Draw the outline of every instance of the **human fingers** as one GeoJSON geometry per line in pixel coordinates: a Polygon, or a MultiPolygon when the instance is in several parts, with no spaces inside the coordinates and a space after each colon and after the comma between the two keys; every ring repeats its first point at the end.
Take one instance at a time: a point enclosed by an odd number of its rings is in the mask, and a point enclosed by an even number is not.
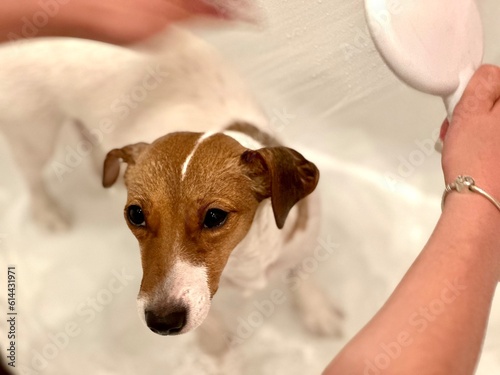
{"type": "Polygon", "coordinates": [[[256,21],[255,16],[255,9],[250,0],[163,0],[165,1],[169,1],[173,4],[177,5],[177,7],[184,10],[186,16],[195,15],[209,16],[213,18],[248,21],[252,22],[256,21]]]}
{"type": "Polygon", "coordinates": [[[492,110],[494,106],[498,103],[500,96],[500,68],[493,65],[482,65],[474,74],[465,90],[463,95],[455,111],[463,115],[463,112],[471,113],[474,112],[484,112],[492,110]]]}
{"type": "Polygon", "coordinates": [[[440,129],[440,133],[439,138],[441,142],[444,142],[446,135],[448,131],[449,126],[449,122],[447,118],[443,121],[443,122],[440,129]]]}

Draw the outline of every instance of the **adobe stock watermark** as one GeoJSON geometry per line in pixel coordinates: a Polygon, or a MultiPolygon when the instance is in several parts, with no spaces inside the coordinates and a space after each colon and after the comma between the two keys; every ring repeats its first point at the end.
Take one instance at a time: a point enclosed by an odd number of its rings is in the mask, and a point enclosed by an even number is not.
{"type": "MultiPolygon", "coordinates": [[[[485,73],[479,75],[478,81],[474,88],[474,91],[469,90],[469,95],[463,96],[459,104],[454,110],[452,122],[456,122],[464,120],[467,121],[467,116],[473,115],[479,111],[481,102],[492,100],[490,95],[495,93],[497,85],[497,75],[490,73],[485,77],[485,73]]],[[[480,67],[477,71],[490,69],[486,67],[480,67]]]]}
{"type": "Polygon", "coordinates": [[[319,268],[321,263],[326,262],[340,246],[338,243],[334,242],[331,236],[327,236],[326,240],[322,238],[317,238],[317,244],[310,256],[305,257],[294,269],[293,275],[286,274],[282,276],[283,288],[277,288],[270,291],[267,298],[254,301],[253,304],[254,309],[246,316],[237,318],[237,326],[235,332],[235,336],[231,338],[230,345],[238,345],[248,339],[277,311],[279,306],[283,305],[289,298],[286,292],[287,288],[293,292],[299,289],[301,283],[311,277],[319,268]]]}
{"type": "Polygon", "coordinates": [[[414,342],[416,337],[424,332],[443,314],[449,309],[451,304],[468,288],[456,279],[452,282],[448,280],[444,281],[445,286],[437,297],[424,306],[422,306],[408,317],[407,323],[408,329],[402,331],[395,337],[393,341],[386,343],[382,342],[379,344],[380,350],[378,354],[372,359],[365,359],[363,375],[382,375],[384,370],[388,369],[393,361],[401,357],[405,349],[411,346],[414,342]]]}
{"type": "Polygon", "coordinates": [[[47,26],[51,19],[59,13],[61,7],[67,4],[72,0],[38,0],[37,3],[39,9],[33,13],[31,17],[24,16],[21,18],[22,24],[21,31],[21,35],[11,32],[7,33],[7,39],[10,41],[17,41],[23,39],[35,37],[39,34],[41,29],[47,26]]]}
{"type": "Polygon", "coordinates": [[[391,22],[392,18],[402,13],[403,7],[401,0],[390,0],[386,2],[386,9],[381,9],[371,18],[366,20],[368,21],[370,29],[366,26],[362,29],[358,27],[355,28],[355,35],[352,43],[343,43],[338,47],[343,51],[345,60],[348,61],[355,56],[360,54],[371,45],[371,31],[374,36],[376,36],[383,32],[386,25],[391,22]]]}
{"type": "Polygon", "coordinates": [[[272,133],[277,133],[281,132],[295,120],[296,115],[289,113],[286,108],[279,109],[274,108],[272,112],[268,126],[272,133]]]}
{"type": "MultiPolygon", "coordinates": [[[[413,175],[416,171],[425,161],[425,160],[436,152],[434,146],[440,135],[440,127],[433,129],[431,137],[420,140],[415,140],[416,149],[412,150],[407,156],[398,156],[399,164],[396,171],[384,173],[385,180],[391,190],[394,191],[399,183],[413,175]]],[[[451,127],[461,121],[471,121],[474,117],[481,109],[481,103],[485,101],[491,100],[491,94],[495,92],[496,83],[497,77],[492,73],[488,74],[482,73],[477,80],[473,90],[469,90],[467,95],[463,97],[453,113],[451,127]]],[[[487,70],[487,67],[480,67],[479,69],[487,70]]]]}
{"type": "Polygon", "coordinates": [[[385,181],[391,191],[395,191],[398,184],[411,177],[424,163],[427,158],[437,153],[435,146],[436,142],[439,138],[440,128],[436,128],[432,132],[429,138],[420,139],[413,141],[417,148],[413,149],[407,156],[399,155],[398,158],[399,163],[396,171],[389,171],[384,174],[385,181]]]}
{"type": "Polygon", "coordinates": [[[63,329],[57,332],[48,334],[46,342],[40,350],[31,350],[31,360],[29,365],[25,364],[19,365],[20,374],[25,375],[38,375],[47,369],[51,361],[55,359],[61,353],[68,348],[72,341],[84,331],[85,327],[92,323],[99,314],[108,306],[112,303],[116,295],[123,291],[135,277],[127,273],[124,268],[120,272],[116,270],[112,271],[112,277],[108,282],[105,288],[101,289],[95,294],[77,305],[75,311],[76,318],[65,323],[63,329]]]}
{"type": "Polygon", "coordinates": [[[163,70],[161,65],[149,66],[145,69],[145,75],[139,84],[134,87],[128,92],[113,100],[110,105],[111,116],[101,119],[97,127],[89,129],[83,123],[79,126],[82,138],[74,147],[67,145],[65,148],[64,160],[56,160],[51,163],[51,167],[59,182],[63,180],[65,176],[81,165],[84,159],[91,154],[94,149],[98,147],[103,141],[105,136],[113,132],[119,123],[129,116],[131,112],[137,109],[148,97],[151,92],[158,88],[163,81],[169,76],[169,73],[163,70]]]}

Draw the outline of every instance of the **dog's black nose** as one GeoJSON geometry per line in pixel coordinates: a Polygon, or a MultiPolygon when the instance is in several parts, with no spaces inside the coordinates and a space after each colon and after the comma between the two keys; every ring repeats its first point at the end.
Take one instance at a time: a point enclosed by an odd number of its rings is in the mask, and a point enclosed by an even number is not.
{"type": "Polygon", "coordinates": [[[163,315],[158,315],[154,312],[150,310],[145,311],[145,316],[146,322],[149,328],[155,333],[162,335],[174,335],[178,334],[186,324],[187,315],[187,311],[184,307],[180,307],[168,312],[163,315]]]}

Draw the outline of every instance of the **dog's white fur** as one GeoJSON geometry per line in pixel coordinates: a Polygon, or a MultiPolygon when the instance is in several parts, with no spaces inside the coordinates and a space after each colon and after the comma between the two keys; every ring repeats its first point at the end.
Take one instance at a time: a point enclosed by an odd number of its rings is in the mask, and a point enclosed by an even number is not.
{"type": "MultiPolygon", "coordinates": [[[[210,136],[210,132],[219,131],[235,120],[251,123],[262,129],[268,127],[266,119],[241,81],[205,43],[183,31],[173,29],[167,36],[156,42],[156,48],[127,49],[95,42],[69,39],[39,39],[0,47],[0,129],[6,136],[16,160],[28,183],[33,199],[33,210],[37,220],[55,229],[63,228],[68,222],[44,187],[41,171],[51,159],[58,133],[64,123],[71,122],[80,130],[101,131],[111,124],[113,129],[103,136],[98,149],[92,150],[97,163],[101,165],[105,151],[137,142],[151,142],[167,133],[183,130],[208,132],[199,140],[197,146],[210,136]]],[[[221,285],[228,283],[248,291],[263,288],[271,274],[291,269],[307,255],[304,251],[313,249],[318,235],[319,219],[316,194],[311,194],[310,200],[310,230],[298,233],[288,242],[290,227],[279,230],[276,226],[269,200],[264,201],[259,207],[249,233],[233,252],[221,277],[221,285]]],[[[154,296],[139,296],[138,304],[143,313],[147,306],[172,300],[187,299],[190,306],[198,311],[188,325],[195,326],[206,317],[210,304],[205,270],[179,261],[154,296]]],[[[338,315],[310,284],[311,291],[298,293],[297,303],[304,314],[303,319],[313,331],[330,334],[338,333],[338,315]]],[[[239,133],[226,132],[247,148],[257,148],[258,143],[239,133]]],[[[210,315],[201,331],[211,335],[219,323],[214,323],[210,315]]],[[[191,157],[196,151],[196,145],[182,167],[183,176],[188,170],[191,157]]],[[[294,207],[291,211],[288,220],[294,221],[298,210],[294,207]]],[[[210,351],[217,351],[212,342],[210,351]]]]}
{"type": "MultiPolygon", "coordinates": [[[[257,107],[238,76],[228,69],[219,69],[225,64],[206,43],[184,31],[173,29],[162,38],[158,38],[151,46],[129,49],[86,40],[59,38],[28,40],[0,46],[1,69],[0,74],[0,128],[12,146],[12,152],[29,185],[35,217],[40,222],[54,229],[65,228],[68,220],[57,207],[56,203],[45,191],[40,172],[47,165],[53,154],[58,134],[64,123],[71,122],[80,129],[87,129],[102,134],[102,139],[92,153],[100,170],[105,153],[111,149],[140,141],[151,142],[160,136],[175,131],[185,131],[188,123],[190,131],[203,131],[218,129],[236,119],[255,124],[265,124],[265,117],[257,107]]],[[[51,168],[56,176],[54,163],[51,168]]]]}
{"type": "Polygon", "coordinates": [[[183,180],[187,171],[187,169],[192,158],[198,147],[204,140],[208,138],[215,133],[213,132],[206,132],[200,137],[190,153],[183,164],[181,174],[181,179],[183,180]]]}
{"type": "Polygon", "coordinates": [[[183,330],[189,331],[199,326],[206,318],[209,312],[211,305],[210,293],[208,285],[207,272],[206,267],[193,265],[188,262],[179,259],[175,263],[168,275],[163,281],[155,290],[152,295],[147,296],[140,294],[137,299],[137,303],[138,313],[142,321],[146,324],[145,311],[150,310],[156,305],[164,306],[173,305],[182,305],[190,307],[189,317],[186,325],[183,330]]]}
{"type": "Polygon", "coordinates": [[[183,330],[188,331],[200,325],[205,319],[208,314],[211,304],[206,267],[193,265],[188,262],[178,259],[165,279],[162,284],[159,284],[152,297],[144,300],[144,309],[142,314],[153,305],[159,303],[163,305],[182,305],[189,306],[189,317],[186,325],[183,330]]]}

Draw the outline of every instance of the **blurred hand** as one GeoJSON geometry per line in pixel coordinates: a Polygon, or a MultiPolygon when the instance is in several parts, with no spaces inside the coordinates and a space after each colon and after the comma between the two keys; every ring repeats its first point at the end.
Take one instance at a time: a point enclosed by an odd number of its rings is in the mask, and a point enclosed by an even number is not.
{"type": "Polygon", "coordinates": [[[249,12],[250,0],[68,0],[23,0],[25,1],[5,2],[0,3],[0,41],[12,39],[8,37],[10,32],[23,38],[37,36],[63,36],[87,38],[118,44],[129,44],[148,37],[160,31],[173,22],[182,21],[202,16],[218,19],[236,19],[253,20],[249,12]],[[29,35],[25,32],[27,23],[35,24],[42,22],[44,26],[31,27],[29,35]]]}
{"type": "Polygon", "coordinates": [[[454,112],[451,125],[447,120],[442,124],[441,137],[444,141],[442,156],[442,165],[446,183],[454,181],[458,175],[469,175],[474,178],[478,186],[484,189],[498,199],[500,199],[500,74],[500,68],[492,65],[483,65],[477,71],[468,85],[454,112]]]}
{"type": "MultiPolygon", "coordinates": [[[[70,8],[72,3],[79,3],[75,7],[81,7],[85,16],[84,20],[76,14],[72,14],[80,19],[78,23],[89,26],[83,28],[81,37],[84,37],[117,43],[128,43],[143,39],[162,30],[169,24],[173,22],[190,19],[197,16],[208,16],[216,18],[231,19],[236,18],[238,14],[233,5],[232,9],[219,6],[215,0],[93,0],[71,0],[61,11],[74,12],[70,8]]],[[[245,9],[245,1],[232,0],[232,4],[239,3],[240,7],[245,9]]]]}

